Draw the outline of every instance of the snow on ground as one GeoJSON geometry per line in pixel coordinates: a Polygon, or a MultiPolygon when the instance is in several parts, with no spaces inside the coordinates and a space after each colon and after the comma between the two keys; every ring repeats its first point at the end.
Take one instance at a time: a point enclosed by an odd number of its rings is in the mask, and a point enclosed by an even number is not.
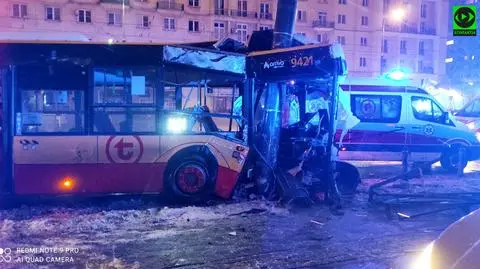
{"type": "MultiPolygon", "coordinates": [[[[6,266],[0,263],[0,268],[37,268],[41,265],[57,268],[63,266],[67,268],[280,268],[390,268],[404,268],[405,262],[414,256],[452,222],[466,213],[460,210],[441,213],[404,221],[387,219],[383,208],[368,203],[367,188],[380,180],[402,172],[398,163],[355,163],[360,169],[363,181],[355,198],[345,203],[345,215],[333,216],[327,207],[321,205],[308,209],[289,211],[273,203],[257,199],[248,201],[235,202],[229,201],[206,207],[193,206],[181,207],[170,207],[154,202],[128,198],[99,205],[89,204],[69,206],[49,205],[32,205],[11,209],[0,210],[0,248],[12,248],[13,262],[6,266]],[[44,248],[49,247],[78,249],[78,253],[21,254],[17,252],[17,248],[44,248]],[[73,262],[46,262],[45,258],[53,256],[73,257],[73,262]],[[40,256],[45,259],[41,262],[37,261],[40,256]]],[[[461,178],[443,173],[435,168],[432,174],[406,182],[400,181],[388,187],[387,191],[417,193],[428,192],[453,192],[476,191],[480,189],[480,162],[470,164],[465,176],[461,178]]]]}

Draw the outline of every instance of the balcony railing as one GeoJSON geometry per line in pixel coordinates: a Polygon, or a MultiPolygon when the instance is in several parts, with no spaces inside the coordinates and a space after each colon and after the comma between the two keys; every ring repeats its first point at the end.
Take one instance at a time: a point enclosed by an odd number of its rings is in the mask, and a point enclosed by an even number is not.
{"type": "Polygon", "coordinates": [[[313,20],[312,26],[315,28],[334,28],[335,24],[333,21],[327,21],[319,20],[315,20],[314,22],[313,20]]]}
{"type": "Polygon", "coordinates": [[[436,35],[436,29],[434,28],[420,28],[419,34],[420,32],[420,34],[431,35],[436,35]]]}
{"type": "Polygon", "coordinates": [[[404,24],[400,26],[401,25],[390,25],[386,24],[385,27],[385,31],[392,32],[408,33],[412,34],[416,34],[418,33],[418,29],[416,25],[410,25],[404,24]]]}
{"type": "Polygon", "coordinates": [[[252,18],[258,18],[258,13],[256,12],[252,12],[240,10],[230,10],[230,15],[233,16],[239,17],[252,18]]]}
{"type": "Polygon", "coordinates": [[[260,20],[261,19],[272,20],[273,18],[273,14],[271,13],[261,13],[263,12],[259,13],[260,20]]]}
{"type": "Polygon", "coordinates": [[[228,10],[226,9],[215,9],[215,10],[214,14],[217,15],[224,16],[228,16],[229,14],[228,10]]]}
{"type": "Polygon", "coordinates": [[[131,0],[101,0],[100,3],[116,4],[122,4],[129,5],[129,1],[131,0]]]}
{"type": "Polygon", "coordinates": [[[184,9],[184,4],[182,4],[170,1],[158,1],[157,4],[156,8],[158,9],[169,10],[174,10],[183,11],[184,9]]]}

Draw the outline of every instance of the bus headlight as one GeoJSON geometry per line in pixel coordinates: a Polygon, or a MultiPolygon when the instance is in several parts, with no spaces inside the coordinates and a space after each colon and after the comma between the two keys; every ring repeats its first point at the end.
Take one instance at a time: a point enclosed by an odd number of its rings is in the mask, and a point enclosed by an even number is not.
{"type": "Polygon", "coordinates": [[[431,262],[433,246],[433,242],[432,242],[425,248],[421,254],[421,255],[414,263],[411,268],[412,269],[431,269],[431,262]]]}
{"type": "Polygon", "coordinates": [[[171,133],[181,133],[186,131],[187,127],[187,122],[186,118],[176,117],[172,117],[167,119],[167,131],[171,133]]]}

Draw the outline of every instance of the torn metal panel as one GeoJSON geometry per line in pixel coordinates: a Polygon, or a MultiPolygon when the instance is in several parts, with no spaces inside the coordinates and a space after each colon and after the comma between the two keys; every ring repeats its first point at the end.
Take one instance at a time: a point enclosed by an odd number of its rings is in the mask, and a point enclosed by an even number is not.
{"type": "Polygon", "coordinates": [[[168,63],[173,63],[193,66],[199,68],[233,73],[238,74],[245,74],[245,56],[220,52],[201,50],[192,48],[172,46],[164,46],[164,61],[168,63]]]}

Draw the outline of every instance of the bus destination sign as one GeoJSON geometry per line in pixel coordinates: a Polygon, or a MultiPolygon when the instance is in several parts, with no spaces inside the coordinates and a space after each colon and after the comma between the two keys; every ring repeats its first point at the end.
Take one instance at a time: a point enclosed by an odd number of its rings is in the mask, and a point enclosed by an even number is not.
{"type": "Polygon", "coordinates": [[[331,72],[334,64],[333,58],[330,55],[329,46],[324,47],[319,47],[284,51],[280,51],[275,53],[255,55],[247,57],[247,73],[250,76],[265,77],[290,77],[304,74],[307,75],[322,72],[326,71],[331,72]]]}

